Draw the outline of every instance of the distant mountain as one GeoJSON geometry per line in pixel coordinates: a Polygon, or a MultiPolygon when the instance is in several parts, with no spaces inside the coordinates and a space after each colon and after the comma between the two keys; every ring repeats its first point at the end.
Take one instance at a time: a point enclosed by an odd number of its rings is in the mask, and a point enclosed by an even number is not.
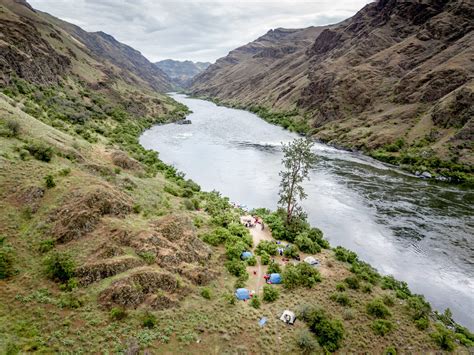
{"type": "Polygon", "coordinates": [[[189,81],[191,79],[209,67],[212,63],[204,62],[193,62],[188,60],[184,61],[178,61],[170,59],[166,59],[155,63],[155,65],[170,77],[177,86],[185,87],[189,81]]]}
{"type": "Polygon", "coordinates": [[[364,150],[385,161],[442,171],[443,165],[469,172],[474,164],[472,149],[474,138],[474,27],[474,2],[464,0],[441,1],[437,0],[380,0],[367,5],[350,19],[329,28],[314,28],[299,30],[275,30],[244,46],[232,51],[194,79],[190,90],[193,94],[209,96],[231,104],[251,106],[262,106],[269,110],[280,111],[299,110],[298,120],[304,120],[310,133],[324,141],[364,150]]]}

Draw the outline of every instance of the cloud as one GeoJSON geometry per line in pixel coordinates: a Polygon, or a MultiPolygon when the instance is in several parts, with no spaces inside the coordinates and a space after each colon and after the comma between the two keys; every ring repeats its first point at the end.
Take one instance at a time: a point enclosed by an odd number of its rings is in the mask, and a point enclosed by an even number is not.
{"type": "Polygon", "coordinates": [[[188,59],[196,61],[214,61],[218,58],[224,56],[231,50],[255,39],[270,30],[278,27],[299,28],[335,23],[351,16],[372,0],[321,0],[317,1],[301,0],[259,0],[255,1],[245,0],[116,0],[29,0],[33,7],[80,26],[87,31],[103,31],[112,35],[118,40],[125,43],[142,52],[149,60],[154,61],[169,58],[183,60],[188,59]]]}

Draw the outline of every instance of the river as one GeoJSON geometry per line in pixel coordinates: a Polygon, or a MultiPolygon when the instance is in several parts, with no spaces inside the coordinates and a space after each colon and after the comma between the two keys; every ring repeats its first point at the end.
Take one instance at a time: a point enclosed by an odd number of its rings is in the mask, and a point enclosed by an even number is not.
{"type": "MultiPolygon", "coordinates": [[[[358,153],[349,152],[316,143],[314,149],[318,157],[318,163],[305,186],[308,197],[303,203],[311,224],[320,228],[333,246],[341,245],[352,250],[384,274],[390,274],[408,283],[411,291],[425,295],[435,309],[443,310],[449,306],[456,321],[474,330],[474,191],[451,185],[419,179],[358,153]]],[[[217,106],[211,102],[190,98],[180,94],[171,94],[173,98],[189,107],[194,112],[187,117],[193,122],[189,125],[168,124],[155,126],[143,133],[139,142],[146,148],[158,151],[163,161],[174,166],[201,185],[204,190],[217,190],[235,202],[252,208],[259,207],[276,208],[282,155],[280,143],[292,141],[298,135],[269,124],[250,112],[217,106]]]]}

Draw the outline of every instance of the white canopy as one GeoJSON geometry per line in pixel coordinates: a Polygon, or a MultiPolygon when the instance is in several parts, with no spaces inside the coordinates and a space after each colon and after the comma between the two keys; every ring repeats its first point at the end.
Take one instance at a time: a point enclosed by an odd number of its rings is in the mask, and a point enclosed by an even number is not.
{"type": "Polygon", "coordinates": [[[285,310],[282,315],[281,314],[280,320],[288,324],[293,325],[296,319],[296,316],[294,312],[287,310],[285,310]]]}
{"type": "Polygon", "coordinates": [[[314,258],[315,257],[309,256],[304,259],[304,262],[308,263],[310,265],[319,265],[319,261],[314,258]]]}

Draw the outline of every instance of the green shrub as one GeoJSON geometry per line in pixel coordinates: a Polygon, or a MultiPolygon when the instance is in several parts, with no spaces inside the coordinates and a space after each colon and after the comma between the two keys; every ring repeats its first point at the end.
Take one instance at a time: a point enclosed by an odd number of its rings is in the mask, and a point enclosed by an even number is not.
{"type": "Polygon", "coordinates": [[[46,175],[44,179],[46,188],[50,189],[56,186],[56,184],[52,175],[48,174],[49,175],[46,175]]]}
{"type": "MultiPolygon", "coordinates": [[[[227,301],[226,302],[232,305],[235,305],[236,301],[236,298],[234,294],[232,293],[226,293],[223,297],[225,298],[223,299],[227,301]]],[[[238,286],[237,288],[239,288],[238,286]]]]}
{"type": "Polygon", "coordinates": [[[351,308],[345,308],[343,312],[343,319],[346,320],[351,320],[355,318],[355,311],[351,308]]]}
{"type": "Polygon", "coordinates": [[[346,290],[346,285],[343,283],[337,283],[336,286],[336,290],[342,292],[346,290]]]}
{"type": "Polygon", "coordinates": [[[239,277],[246,275],[248,280],[248,274],[246,270],[246,265],[243,261],[235,259],[236,260],[232,260],[226,261],[225,265],[230,274],[239,277]]]}
{"type": "Polygon", "coordinates": [[[315,242],[308,237],[308,232],[303,232],[296,237],[295,242],[295,243],[302,252],[312,254],[318,253],[321,251],[321,247],[315,242]]]}
{"type": "Polygon", "coordinates": [[[210,289],[206,287],[205,287],[201,289],[201,296],[206,299],[210,300],[212,297],[212,293],[210,289]]]}
{"type": "Polygon", "coordinates": [[[297,344],[300,349],[306,354],[314,353],[315,351],[319,349],[319,345],[313,334],[307,330],[303,329],[298,333],[297,338],[297,344]]]}
{"type": "Polygon", "coordinates": [[[455,348],[455,339],[454,332],[446,328],[441,324],[437,323],[436,325],[435,323],[436,331],[429,333],[431,337],[439,347],[443,350],[449,351],[453,351],[455,348]]]}
{"type": "Polygon", "coordinates": [[[121,307],[113,307],[110,311],[110,317],[114,320],[120,320],[124,319],[127,315],[127,313],[125,309],[121,307]]]}
{"type": "Polygon", "coordinates": [[[265,252],[262,252],[260,258],[261,264],[264,265],[268,265],[270,263],[271,259],[269,255],[265,252]]]}
{"type": "Polygon", "coordinates": [[[372,291],[372,286],[369,284],[363,284],[361,289],[363,293],[371,293],[372,291]]]}
{"type": "Polygon", "coordinates": [[[376,318],[381,318],[383,319],[388,317],[392,315],[391,314],[389,310],[385,305],[381,299],[377,298],[376,298],[367,304],[366,309],[368,314],[376,318]]]}
{"type": "Polygon", "coordinates": [[[246,260],[247,265],[250,266],[255,266],[257,263],[256,257],[254,256],[251,257],[247,259],[246,260]]]}
{"type": "Polygon", "coordinates": [[[298,255],[299,257],[298,248],[294,245],[290,245],[290,246],[284,249],[283,255],[288,258],[296,258],[298,255]]]}
{"type": "Polygon", "coordinates": [[[150,265],[155,263],[156,259],[156,254],[150,251],[139,252],[138,254],[146,263],[150,265]]]}
{"type": "Polygon", "coordinates": [[[428,318],[431,312],[431,307],[429,303],[425,301],[423,296],[419,295],[414,295],[410,297],[409,298],[407,302],[407,306],[411,316],[414,321],[418,320],[422,318],[428,318]]]}
{"type": "Polygon", "coordinates": [[[386,294],[382,296],[382,299],[385,305],[390,306],[390,307],[394,305],[395,304],[395,300],[394,299],[391,295],[386,294]]]}
{"type": "Polygon", "coordinates": [[[364,262],[360,261],[354,261],[351,266],[351,267],[350,271],[355,274],[361,279],[366,281],[369,282],[374,285],[377,284],[380,279],[380,276],[377,271],[368,264],[364,262]]]}
{"type": "Polygon", "coordinates": [[[300,263],[296,265],[288,264],[285,268],[282,273],[282,282],[285,288],[292,289],[300,286],[304,287],[311,288],[318,282],[321,282],[321,277],[317,269],[311,266],[306,263],[300,263]]]}
{"type": "Polygon", "coordinates": [[[261,302],[258,296],[256,295],[255,295],[251,298],[250,303],[250,304],[253,308],[258,309],[260,308],[261,304],[261,302]]]}
{"type": "Polygon", "coordinates": [[[193,205],[194,210],[199,210],[200,208],[200,201],[196,198],[194,198],[190,200],[193,205]]]}
{"type": "Polygon", "coordinates": [[[280,266],[277,262],[273,261],[271,261],[268,266],[267,271],[268,274],[275,273],[281,273],[281,271],[282,271],[280,266]]]}
{"type": "Polygon", "coordinates": [[[226,248],[226,254],[228,259],[231,260],[236,259],[240,259],[241,256],[243,252],[247,250],[247,245],[241,240],[237,238],[239,237],[235,237],[228,239],[225,246],[226,248]]]}
{"type": "Polygon", "coordinates": [[[5,126],[9,132],[10,137],[16,137],[19,135],[21,128],[19,122],[12,120],[7,120],[5,124],[5,126]]]}
{"type": "Polygon", "coordinates": [[[429,319],[425,317],[423,317],[416,320],[415,321],[415,326],[420,330],[426,330],[429,326],[429,319]]]}
{"type": "Polygon", "coordinates": [[[225,228],[223,227],[219,227],[217,228],[211,232],[203,235],[202,237],[203,241],[211,245],[216,246],[225,242],[233,235],[225,228]]]}
{"type": "Polygon", "coordinates": [[[240,288],[244,288],[246,285],[246,281],[248,280],[249,276],[247,272],[244,272],[246,273],[238,277],[234,284],[234,288],[236,289],[240,288]]]}
{"type": "Polygon", "coordinates": [[[257,246],[255,250],[255,253],[260,256],[264,253],[271,256],[276,256],[278,247],[276,243],[269,241],[261,241],[257,246]]]}
{"type": "Polygon", "coordinates": [[[348,306],[351,304],[350,300],[348,296],[345,292],[337,292],[339,293],[335,293],[330,296],[330,299],[338,303],[343,306],[348,306]]]}
{"type": "Polygon", "coordinates": [[[381,288],[385,290],[386,289],[394,290],[396,293],[397,298],[404,299],[408,299],[411,295],[411,293],[406,282],[402,282],[397,280],[392,276],[384,276],[381,280],[381,288]]]}
{"type": "Polygon", "coordinates": [[[313,227],[307,233],[308,237],[314,242],[318,244],[321,248],[328,249],[330,248],[329,242],[323,238],[323,233],[320,229],[313,227]]]}
{"type": "Polygon", "coordinates": [[[31,142],[24,146],[24,147],[35,159],[46,162],[50,162],[52,158],[54,153],[52,148],[41,142],[31,142]]]}
{"type": "Polygon", "coordinates": [[[167,185],[164,187],[164,191],[176,197],[181,196],[181,192],[176,188],[171,185],[167,185]]]}
{"type": "Polygon", "coordinates": [[[155,315],[151,313],[147,312],[143,315],[142,322],[143,327],[145,327],[151,329],[155,327],[157,323],[157,319],[155,315]]]}
{"type": "Polygon", "coordinates": [[[383,354],[386,355],[397,355],[397,351],[395,347],[391,346],[386,349],[385,350],[383,354]]]}
{"type": "Polygon", "coordinates": [[[193,202],[189,199],[185,199],[184,201],[184,205],[186,209],[191,211],[195,210],[195,208],[193,202]]]}
{"type": "Polygon", "coordinates": [[[200,216],[195,216],[193,220],[193,223],[196,228],[199,228],[203,226],[204,222],[203,218],[200,216]]]}
{"type": "Polygon", "coordinates": [[[339,348],[343,339],[344,333],[344,328],[341,321],[336,319],[332,319],[323,309],[309,306],[301,312],[301,316],[315,334],[319,343],[326,351],[333,352],[339,348]]]}
{"type": "Polygon", "coordinates": [[[359,289],[360,285],[358,278],[354,276],[351,276],[344,279],[344,281],[350,289],[359,289]]]}
{"type": "Polygon", "coordinates": [[[40,253],[44,253],[48,252],[54,248],[55,244],[55,240],[53,239],[47,239],[41,241],[38,246],[38,250],[40,253]]]}
{"type": "Polygon", "coordinates": [[[382,336],[384,336],[392,331],[394,327],[393,323],[390,321],[382,319],[377,319],[372,322],[371,327],[375,334],[382,336]]]}
{"type": "Polygon", "coordinates": [[[64,177],[69,175],[71,173],[71,169],[68,167],[66,168],[64,168],[59,171],[59,175],[64,177]]]}
{"type": "Polygon", "coordinates": [[[66,282],[74,276],[75,268],[75,263],[70,254],[66,253],[55,252],[53,251],[45,258],[44,263],[44,269],[46,274],[50,279],[64,283],[66,282]]]}
{"type": "Polygon", "coordinates": [[[136,214],[142,213],[141,212],[143,209],[141,205],[136,203],[135,203],[132,208],[132,211],[136,214]]]}
{"type": "Polygon", "coordinates": [[[279,292],[277,288],[269,285],[264,285],[263,290],[263,301],[266,302],[273,302],[278,299],[279,295],[279,292]]]}
{"type": "Polygon", "coordinates": [[[340,261],[352,263],[358,260],[357,254],[347,249],[340,246],[337,246],[334,250],[336,259],[340,261]]]}
{"type": "Polygon", "coordinates": [[[13,267],[14,261],[14,253],[13,249],[10,245],[6,243],[6,238],[0,235],[0,279],[5,279],[13,275],[15,271],[13,267]]]}
{"type": "Polygon", "coordinates": [[[78,282],[76,278],[72,277],[65,282],[60,285],[59,288],[64,291],[71,291],[78,287],[78,282]]]}

